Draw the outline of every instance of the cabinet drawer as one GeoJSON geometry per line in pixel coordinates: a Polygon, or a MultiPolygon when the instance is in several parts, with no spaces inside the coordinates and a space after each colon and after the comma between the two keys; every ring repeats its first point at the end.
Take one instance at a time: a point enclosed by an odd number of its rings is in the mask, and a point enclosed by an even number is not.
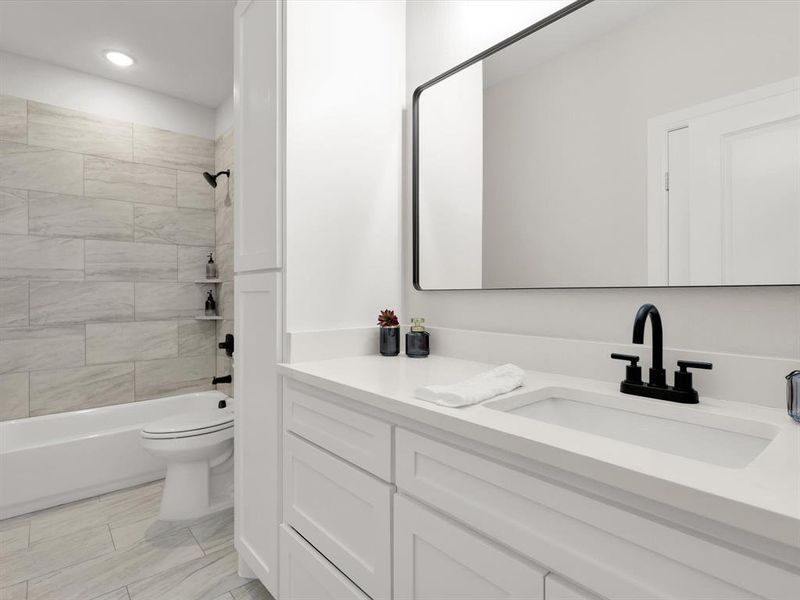
{"type": "Polygon", "coordinates": [[[340,457],[387,481],[392,481],[392,458],[391,454],[392,434],[392,425],[348,409],[325,399],[323,391],[285,378],[284,409],[284,421],[286,429],[326,449],[340,457]]]}
{"type": "Polygon", "coordinates": [[[500,548],[481,536],[400,495],[396,495],[394,513],[394,541],[395,547],[394,600],[453,600],[470,599],[501,600],[505,599],[528,600],[542,600],[544,596],[544,583],[545,571],[500,548]]]}
{"type": "Polygon", "coordinates": [[[282,524],[280,544],[280,599],[285,600],[369,600],[369,598],[320,554],[294,531],[282,524]]]}
{"type": "Polygon", "coordinates": [[[391,595],[391,507],[393,487],[287,432],[284,437],[284,520],[296,530],[359,587],[374,599],[388,599],[391,595]]]}
{"type": "Polygon", "coordinates": [[[398,490],[421,499],[536,562],[607,598],[665,599],[702,597],[708,600],[750,600],[761,595],[772,599],[791,598],[800,584],[800,578],[795,574],[713,542],[690,534],[461,449],[397,428],[395,432],[396,448],[395,474],[398,490]]]}

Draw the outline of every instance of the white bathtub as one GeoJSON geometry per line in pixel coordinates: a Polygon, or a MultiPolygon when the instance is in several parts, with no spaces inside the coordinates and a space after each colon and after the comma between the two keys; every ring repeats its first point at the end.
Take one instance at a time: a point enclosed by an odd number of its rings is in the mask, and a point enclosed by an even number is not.
{"type": "Polygon", "coordinates": [[[207,391],[119,405],[10,421],[0,423],[0,519],[25,513],[158,479],[164,476],[165,465],[142,449],[139,442],[139,432],[143,424],[191,410],[215,407],[221,399],[231,400],[221,392],[207,391]]]}

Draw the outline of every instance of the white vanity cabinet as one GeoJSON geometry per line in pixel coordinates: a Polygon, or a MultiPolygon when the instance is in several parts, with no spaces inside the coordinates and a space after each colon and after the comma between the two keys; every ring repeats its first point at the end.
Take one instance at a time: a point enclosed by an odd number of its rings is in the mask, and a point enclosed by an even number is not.
{"type": "Polygon", "coordinates": [[[790,600],[800,588],[800,568],[757,556],[751,548],[741,549],[651,515],[638,506],[629,507],[538,473],[516,457],[403,417],[398,417],[367,404],[295,380],[284,378],[283,491],[283,529],[281,555],[281,600],[312,600],[316,598],[361,598],[405,600],[490,600],[510,598],[521,600],[760,600],[790,600]]]}
{"type": "Polygon", "coordinates": [[[416,502],[398,494],[395,498],[394,515],[394,596],[395,600],[490,599],[494,600],[511,599],[542,600],[544,596],[544,581],[546,570],[533,565],[481,536],[451,521],[416,502]]]}

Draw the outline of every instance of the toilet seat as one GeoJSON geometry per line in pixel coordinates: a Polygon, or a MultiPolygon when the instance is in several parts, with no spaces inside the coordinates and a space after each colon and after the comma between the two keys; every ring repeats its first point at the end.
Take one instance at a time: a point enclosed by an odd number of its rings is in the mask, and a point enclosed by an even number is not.
{"type": "Polygon", "coordinates": [[[170,439],[196,437],[233,428],[233,409],[208,409],[180,414],[165,418],[143,426],[141,433],[142,437],[149,439],[170,439]]]}

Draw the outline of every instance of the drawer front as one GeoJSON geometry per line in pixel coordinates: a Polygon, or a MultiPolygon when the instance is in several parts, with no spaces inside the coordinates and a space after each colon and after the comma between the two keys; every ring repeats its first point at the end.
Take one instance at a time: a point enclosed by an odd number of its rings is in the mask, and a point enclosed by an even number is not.
{"type": "Polygon", "coordinates": [[[702,597],[706,600],[751,600],[759,596],[775,599],[792,597],[800,585],[800,578],[795,574],[710,542],[452,446],[397,428],[395,474],[399,491],[419,498],[552,570],[606,598],[668,599],[702,597]]]}
{"type": "Polygon", "coordinates": [[[498,600],[508,599],[527,600],[542,600],[544,596],[544,583],[545,571],[502,549],[482,537],[403,496],[396,495],[394,514],[394,541],[395,547],[394,600],[443,600],[475,599],[498,600]]]}
{"type": "Polygon", "coordinates": [[[394,488],[299,438],[289,433],[284,435],[284,520],[367,594],[376,599],[388,599],[391,595],[391,505],[394,488]]]}
{"type": "Polygon", "coordinates": [[[326,392],[288,379],[284,379],[284,421],[286,429],[326,449],[340,457],[387,481],[392,481],[392,425],[348,409],[325,399],[326,392]]]}
{"type": "Polygon", "coordinates": [[[369,598],[310,545],[288,526],[282,524],[280,538],[280,600],[369,600],[369,598]]]}

